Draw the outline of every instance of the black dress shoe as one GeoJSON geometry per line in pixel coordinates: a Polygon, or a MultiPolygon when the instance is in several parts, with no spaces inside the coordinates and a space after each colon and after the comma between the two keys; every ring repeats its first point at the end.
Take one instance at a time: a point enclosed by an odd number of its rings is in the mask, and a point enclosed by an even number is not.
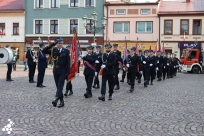
{"type": "Polygon", "coordinates": [[[131,94],[134,90],[134,88],[130,88],[130,89],[131,94]]]}
{"type": "Polygon", "coordinates": [[[153,85],[153,82],[151,82],[151,85],[153,85]]]}
{"type": "Polygon", "coordinates": [[[123,78],[122,80],[119,81],[123,83],[124,81],[124,80],[123,78]]]}
{"type": "Polygon", "coordinates": [[[67,89],[64,95],[66,98],[68,95],[68,91],[67,89]]]}
{"type": "Polygon", "coordinates": [[[56,107],[57,105],[57,101],[58,103],[59,98],[57,98],[53,101],[52,102],[53,106],[56,107]]]}
{"type": "Polygon", "coordinates": [[[38,85],[35,87],[43,88],[43,86],[42,85],[38,85]]]}
{"type": "Polygon", "coordinates": [[[96,86],[94,85],[91,87],[96,88],[96,86]]]}
{"type": "Polygon", "coordinates": [[[146,88],[147,87],[147,83],[145,81],[144,83],[144,87],[146,88]]]}
{"type": "Polygon", "coordinates": [[[71,89],[68,95],[69,96],[70,96],[74,93],[73,92],[71,89]]]}
{"type": "Polygon", "coordinates": [[[138,83],[140,84],[141,83],[141,79],[138,79],[138,83]]]}
{"type": "Polygon", "coordinates": [[[121,88],[118,86],[116,86],[115,90],[119,90],[121,88]]]}
{"type": "Polygon", "coordinates": [[[58,108],[64,107],[64,101],[62,100],[60,100],[60,105],[59,103],[58,108]]]}
{"type": "Polygon", "coordinates": [[[88,91],[84,94],[85,98],[91,98],[92,97],[92,93],[89,91],[88,91]]]}
{"type": "Polygon", "coordinates": [[[47,87],[43,85],[42,85],[42,87],[47,87]]]}
{"type": "Polygon", "coordinates": [[[6,81],[10,81],[8,82],[13,81],[15,80],[10,79],[6,79],[6,81]]]}
{"type": "Polygon", "coordinates": [[[98,97],[99,100],[104,101],[105,101],[105,95],[102,94],[101,97],[98,97]]]}
{"type": "Polygon", "coordinates": [[[36,81],[29,81],[29,83],[36,83],[36,81]]]}
{"type": "Polygon", "coordinates": [[[109,99],[107,100],[112,100],[112,95],[109,95],[109,99]]]}

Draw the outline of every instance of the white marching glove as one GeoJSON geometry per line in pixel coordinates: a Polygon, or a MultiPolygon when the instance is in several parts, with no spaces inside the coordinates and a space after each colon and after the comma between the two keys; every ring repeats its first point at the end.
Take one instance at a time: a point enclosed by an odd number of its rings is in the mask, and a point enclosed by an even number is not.
{"type": "Polygon", "coordinates": [[[77,72],[76,77],[79,77],[79,73],[78,74],[77,72]]]}
{"type": "Polygon", "coordinates": [[[143,74],[143,71],[138,72],[141,74],[143,74]]]}
{"type": "Polygon", "coordinates": [[[156,70],[158,71],[159,70],[157,66],[156,70]]]}
{"type": "Polygon", "coordinates": [[[165,65],[164,68],[165,70],[165,65]]]}
{"type": "Polygon", "coordinates": [[[102,69],[107,67],[105,66],[107,65],[102,65],[101,67],[102,69]]]}
{"type": "Polygon", "coordinates": [[[97,76],[97,74],[99,73],[95,72],[95,76],[97,76]]]}
{"type": "Polygon", "coordinates": [[[156,62],[159,63],[159,61],[156,62]]]}
{"type": "Polygon", "coordinates": [[[143,61],[143,64],[146,64],[146,61],[143,61]]]}
{"type": "Polygon", "coordinates": [[[99,63],[98,59],[97,61],[96,59],[95,63],[99,63]]]}
{"type": "Polygon", "coordinates": [[[169,66],[169,63],[166,64],[169,66]]]}
{"type": "Polygon", "coordinates": [[[175,66],[174,67],[175,69],[175,66]]]}
{"type": "Polygon", "coordinates": [[[175,66],[178,67],[178,65],[175,66]]]}
{"type": "Polygon", "coordinates": [[[154,66],[152,65],[154,64],[150,64],[150,67],[154,66]]]}
{"type": "Polygon", "coordinates": [[[129,67],[129,64],[126,64],[127,67],[129,67]]]}

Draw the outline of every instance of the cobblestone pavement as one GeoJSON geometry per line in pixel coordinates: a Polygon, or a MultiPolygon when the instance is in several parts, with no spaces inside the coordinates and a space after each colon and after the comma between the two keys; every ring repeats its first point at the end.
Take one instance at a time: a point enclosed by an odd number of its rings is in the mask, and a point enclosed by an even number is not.
{"type": "Polygon", "coordinates": [[[114,96],[112,101],[107,101],[103,102],[98,100],[98,96],[100,96],[100,90],[93,89],[93,97],[89,99],[85,99],[83,95],[85,91],[85,84],[83,75],[82,75],[73,81],[74,90],[74,95],[67,98],[65,98],[65,107],[59,109],[52,106],[51,101],[53,100],[55,92],[55,87],[51,69],[47,69],[44,84],[48,86],[42,89],[36,87],[36,84],[28,84],[28,72],[24,72],[22,68],[17,68],[17,71],[12,72],[12,78],[16,81],[12,82],[5,82],[6,67],[0,66],[0,135],[7,135],[5,131],[1,131],[4,126],[8,124],[8,119],[11,119],[15,123],[12,127],[12,131],[10,135],[23,136],[204,136],[204,75],[200,74],[196,75],[179,73],[175,78],[159,82],[155,81],[154,85],[147,88],[137,84],[133,93],[128,92],[129,86],[125,83],[121,84],[121,88],[119,91],[115,91],[114,96]]]}

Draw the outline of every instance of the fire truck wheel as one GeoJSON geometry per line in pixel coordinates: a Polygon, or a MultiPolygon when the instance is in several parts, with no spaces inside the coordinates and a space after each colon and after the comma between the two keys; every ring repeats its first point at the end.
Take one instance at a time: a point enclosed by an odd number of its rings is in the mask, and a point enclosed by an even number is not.
{"type": "Polygon", "coordinates": [[[200,68],[197,66],[193,66],[192,71],[192,73],[197,74],[200,72],[200,68]]]}

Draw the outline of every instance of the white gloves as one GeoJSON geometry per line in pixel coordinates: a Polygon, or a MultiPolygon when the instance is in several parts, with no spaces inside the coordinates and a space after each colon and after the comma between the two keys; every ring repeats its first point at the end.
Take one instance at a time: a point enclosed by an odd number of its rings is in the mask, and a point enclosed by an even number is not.
{"type": "Polygon", "coordinates": [[[95,76],[97,76],[97,74],[99,73],[95,72],[95,76]]]}
{"type": "Polygon", "coordinates": [[[129,67],[129,64],[126,64],[127,67],[129,67]]]}
{"type": "Polygon", "coordinates": [[[143,74],[143,71],[138,72],[141,74],[143,74]]]}
{"type": "Polygon", "coordinates": [[[165,65],[164,68],[165,70],[165,65]]]}
{"type": "Polygon", "coordinates": [[[157,66],[156,70],[158,71],[159,70],[157,66]]]}
{"type": "Polygon", "coordinates": [[[178,65],[175,66],[178,67],[178,65]]]}
{"type": "Polygon", "coordinates": [[[95,63],[99,63],[98,59],[97,61],[96,59],[95,63]]]}
{"type": "Polygon", "coordinates": [[[159,61],[156,62],[159,63],[159,61]]]}
{"type": "Polygon", "coordinates": [[[107,65],[102,65],[101,67],[102,69],[107,67],[105,66],[107,65]]]}
{"type": "Polygon", "coordinates": [[[76,77],[79,77],[79,73],[78,74],[77,72],[76,77]]]}
{"type": "Polygon", "coordinates": [[[150,64],[150,67],[154,65],[152,64],[150,64]]]}
{"type": "Polygon", "coordinates": [[[146,61],[143,61],[143,64],[146,64],[146,61]]]}
{"type": "Polygon", "coordinates": [[[174,67],[175,69],[175,66],[174,67]]]}
{"type": "Polygon", "coordinates": [[[166,64],[169,66],[169,63],[166,64]]]}

